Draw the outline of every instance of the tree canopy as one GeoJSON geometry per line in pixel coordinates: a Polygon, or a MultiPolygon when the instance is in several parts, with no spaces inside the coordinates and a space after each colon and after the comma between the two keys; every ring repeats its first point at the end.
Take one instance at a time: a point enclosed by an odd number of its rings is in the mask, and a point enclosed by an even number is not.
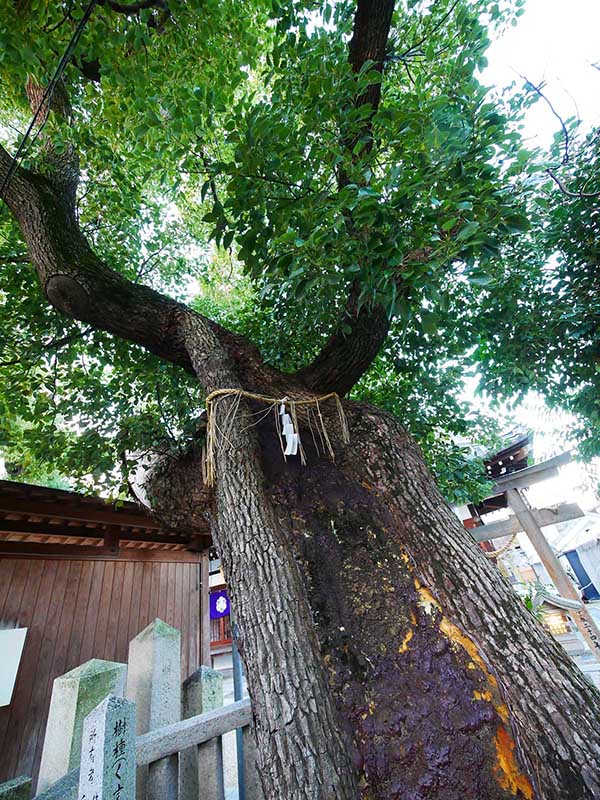
{"type": "MultiPolygon", "coordinates": [[[[599,157],[596,134],[575,144],[560,185],[543,171],[555,154],[528,153],[519,139],[519,116],[526,105],[522,93],[492,93],[481,76],[489,40],[520,15],[523,3],[479,0],[404,1],[396,4],[383,66],[349,48],[356,4],[348,2],[143,2],[130,5],[108,1],[96,5],[64,74],[70,97],[67,114],[51,111],[42,132],[27,143],[22,165],[43,173],[51,139],[54,157],[73,147],[81,160],[76,212],[81,230],[107,265],[134,282],[154,287],[251,339],[269,365],[312,381],[311,364],[331,336],[345,342],[362,310],[383,309],[371,326],[374,363],[367,373],[340,389],[394,411],[418,438],[449,499],[474,496],[481,487],[480,467],[457,444],[459,437],[486,438],[494,426],[459,399],[464,372],[477,367],[487,389],[507,397],[532,386],[580,414],[589,453],[597,446],[597,209],[592,162],[599,157]]],[[[40,292],[16,223],[3,205],[0,220],[0,408],[0,446],[25,479],[54,471],[87,484],[125,493],[128,469],[147,450],[184,447],[196,434],[204,398],[195,379],[140,347],[55,312],[40,292]]],[[[18,15],[11,0],[2,0],[0,121],[3,143],[13,154],[31,116],[27,87],[47,84],[84,11],[78,3],[23,2],[18,15]]]]}
{"type": "MultiPolygon", "coordinates": [[[[537,385],[584,416],[593,440],[594,329],[585,317],[594,295],[596,182],[585,172],[586,149],[596,145],[561,131],[570,158],[527,152],[520,139],[520,116],[541,90],[491,92],[483,79],[487,44],[522,12],[522,0],[357,0],[350,2],[90,0],[86,3],[0,0],[1,22],[0,297],[2,448],[14,473],[29,479],[65,476],[124,495],[139,468],[147,502],[159,525],[179,533],[192,549],[206,546],[207,532],[218,549],[236,617],[236,638],[246,666],[261,784],[268,797],[490,797],[597,797],[598,695],[534,620],[440,495],[410,431],[414,432],[449,499],[474,498],[483,481],[476,464],[467,462],[458,437],[493,428],[460,398],[463,375],[474,369],[499,396],[537,385]],[[304,440],[300,460],[282,456],[280,406],[289,443],[304,440]],[[563,701],[549,706],[539,700],[555,693],[563,701]]],[[[598,647],[592,619],[580,608],[576,614],[591,646],[598,647]]]]}
{"type": "MultiPolygon", "coordinates": [[[[519,396],[531,388],[540,392],[552,407],[566,409],[574,415],[575,421],[571,434],[583,456],[589,458],[600,454],[599,422],[600,354],[598,292],[599,288],[600,198],[598,171],[600,152],[600,131],[585,132],[580,120],[563,120],[549,153],[537,151],[531,154],[530,166],[531,184],[523,198],[531,224],[529,234],[518,239],[507,254],[504,273],[481,318],[481,327],[485,337],[475,353],[481,365],[482,384],[492,393],[502,396],[519,396]]],[[[537,96],[536,87],[531,87],[532,95],[537,96]]],[[[547,102],[543,95],[535,99],[547,102]]]]}

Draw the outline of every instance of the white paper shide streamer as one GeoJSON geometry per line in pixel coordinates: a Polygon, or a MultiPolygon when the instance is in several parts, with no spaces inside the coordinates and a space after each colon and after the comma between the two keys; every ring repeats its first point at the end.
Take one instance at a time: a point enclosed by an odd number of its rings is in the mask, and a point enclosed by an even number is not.
{"type": "Polygon", "coordinates": [[[286,446],[284,450],[284,456],[296,455],[298,451],[299,437],[299,433],[295,431],[292,419],[286,411],[285,403],[281,403],[279,410],[281,421],[282,436],[286,439],[286,446]]]}

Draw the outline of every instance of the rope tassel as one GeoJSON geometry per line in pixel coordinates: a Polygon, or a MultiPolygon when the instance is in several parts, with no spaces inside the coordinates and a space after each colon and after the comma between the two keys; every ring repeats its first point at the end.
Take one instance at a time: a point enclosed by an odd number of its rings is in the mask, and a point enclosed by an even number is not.
{"type": "Polygon", "coordinates": [[[347,421],[340,397],[333,392],[317,398],[294,400],[287,397],[275,398],[249,392],[239,389],[219,389],[210,393],[206,399],[207,421],[206,446],[203,456],[203,480],[208,487],[215,484],[217,456],[227,444],[232,444],[232,439],[235,435],[234,422],[238,414],[242,397],[267,404],[267,408],[255,414],[258,418],[247,427],[258,425],[262,421],[273,411],[275,416],[275,422],[284,460],[289,456],[299,455],[302,466],[307,464],[306,457],[301,438],[298,417],[298,408],[306,408],[308,423],[316,450],[321,452],[314,434],[311,418],[311,407],[314,411],[314,421],[323,452],[328,454],[331,459],[335,461],[335,455],[319,404],[330,399],[335,400],[343,442],[347,444],[350,440],[347,421]],[[225,397],[233,397],[233,401],[219,427],[216,418],[216,404],[225,397]],[[285,410],[289,406],[289,413],[285,410]]]}

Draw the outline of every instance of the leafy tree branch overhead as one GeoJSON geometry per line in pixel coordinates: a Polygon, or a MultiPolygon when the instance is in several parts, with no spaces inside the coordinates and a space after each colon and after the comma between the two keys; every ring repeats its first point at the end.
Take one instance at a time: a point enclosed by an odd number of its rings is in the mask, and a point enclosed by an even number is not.
{"type": "MultiPolygon", "coordinates": [[[[490,106],[481,111],[483,92],[472,75],[487,43],[477,13],[485,7],[437,4],[432,15],[400,11],[391,35],[347,56],[345,37],[351,41],[353,9],[299,11],[300,28],[289,33],[295,19],[282,15],[276,26],[265,25],[270,8],[226,9],[198,21],[193,9],[177,8],[178,21],[158,36],[155,25],[159,9],[136,10],[126,19],[97,8],[68,67],[73,115],[71,128],[55,113],[47,123],[55,150],[69,141],[82,162],[76,211],[82,232],[106,265],[135,281],[145,261],[165,244],[148,277],[171,296],[209,269],[204,242],[211,239],[233,253],[236,292],[253,295],[264,310],[250,335],[271,362],[286,371],[298,369],[301,380],[318,391],[349,390],[380,349],[389,327],[421,327],[430,337],[446,314],[449,294],[445,287],[459,271],[452,259],[464,252],[475,264],[481,250],[492,253],[501,215],[515,215],[508,189],[497,197],[485,148],[513,145],[490,106]],[[81,66],[97,62],[103,82],[89,81],[81,66]],[[422,137],[437,137],[437,148],[411,148],[422,137]],[[306,298],[312,317],[299,329],[297,319],[306,298]],[[467,93],[460,97],[455,88],[459,76],[465,76],[467,93]],[[200,67],[191,74],[186,54],[193,51],[200,67]],[[469,171],[490,173],[474,186],[469,171]],[[437,54],[456,47],[445,65],[437,54]],[[362,87],[372,87],[377,108],[368,99],[362,87]],[[380,109],[382,68],[387,86],[380,109]],[[474,118],[482,113],[481,132],[475,131],[474,118]],[[417,77],[425,91],[413,87],[417,77]]],[[[24,123],[31,114],[20,86],[34,71],[42,84],[59,58],[75,26],[77,14],[65,4],[24,17],[5,35],[8,75],[5,84],[7,121],[24,123]]],[[[472,272],[473,287],[482,279],[479,263],[472,272]]],[[[7,346],[15,338],[7,317],[7,346]]],[[[79,475],[81,464],[70,462],[69,472],[79,475]]],[[[96,437],[110,448],[111,436],[96,437]]],[[[66,323],[51,316],[54,326],[66,323]]]]}
{"type": "Polygon", "coordinates": [[[590,800],[598,795],[598,696],[533,619],[446,506],[407,427],[417,433],[449,496],[479,487],[453,441],[474,424],[454,393],[468,364],[485,364],[489,375],[509,375],[513,354],[486,312],[505,298],[507,281],[523,286],[540,273],[529,229],[528,159],[510,115],[520,114],[520,100],[493,98],[479,80],[490,36],[519,15],[522,3],[481,0],[362,0],[338,3],[224,2],[57,3],[0,1],[2,54],[0,178],[3,195],[0,264],[2,272],[2,445],[23,478],[50,467],[96,485],[118,483],[117,472],[143,463],[146,495],[156,517],[187,536],[209,524],[231,592],[253,708],[264,796],[299,800],[409,797],[590,800]],[[293,421],[304,442],[303,461],[283,458],[277,416],[266,412],[261,396],[306,405],[293,421]],[[227,390],[211,408],[212,450],[204,440],[203,402],[214,390],[227,390]],[[202,456],[209,450],[215,463],[215,484],[203,484],[202,456]],[[512,255],[526,250],[537,271],[523,274],[512,255]],[[333,392],[346,396],[340,407],[317,400],[333,392]],[[561,694],[559,708],[540,705],[540,698],[561,694]]]}

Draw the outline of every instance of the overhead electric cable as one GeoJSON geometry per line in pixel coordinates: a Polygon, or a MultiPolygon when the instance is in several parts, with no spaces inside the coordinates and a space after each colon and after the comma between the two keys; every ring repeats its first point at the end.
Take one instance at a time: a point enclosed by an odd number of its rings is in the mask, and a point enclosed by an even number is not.
{"type": "MultiPolygon", "coordinates": [[[[7,173],[0,188],[0,198],[4,197],[5,192],[16,172],[26,144],[43,108],[47,105],[49,109],[54,92],[74,51],[93,10],[99,0],[90,0],[86,7],[82,17],[77,26],[62,57],[59,62],[52,78],[45,90],[41,100],[13,158],[7,173]]],[[[44,120],[32,140],[32,144],[40,133],[47,120],[44,120]]]]}

